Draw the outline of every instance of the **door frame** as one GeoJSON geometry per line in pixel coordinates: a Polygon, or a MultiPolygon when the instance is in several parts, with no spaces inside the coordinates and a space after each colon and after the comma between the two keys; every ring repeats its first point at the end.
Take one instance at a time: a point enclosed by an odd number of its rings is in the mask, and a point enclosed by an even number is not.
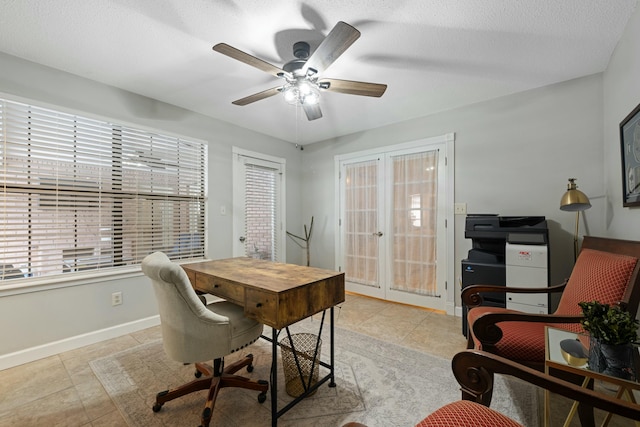
{"type": "MultiPolygon", "coordinates": [[[[443,144],[445,148],[445,190],[444,201],[445,241],[445,285],[446,299],[444,304],[446,313],[450,315],[455,315],[455,281],[454,218],[454,203],[455,199],[454,190],[455,166],[454,155],[455,133],[450,133],[439,136],[431,137],[361,151],[338,155],[334,156],[334,184],[336,199],[334,216],[336,230],[341,230],[340,221],[341,200],[340,181],[340,162],[365,156],[382,155],[390,151],[405,150],[423,147],[427,149],[433,144],[443,144]]],[[[340,267],[342,250],[340,246],[341,238],[335,237],[335,265],[340,267]]]]}

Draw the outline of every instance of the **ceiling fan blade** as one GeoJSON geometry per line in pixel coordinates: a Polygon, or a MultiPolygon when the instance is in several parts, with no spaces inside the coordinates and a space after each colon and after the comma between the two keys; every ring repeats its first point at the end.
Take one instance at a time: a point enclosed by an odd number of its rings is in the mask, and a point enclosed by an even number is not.
{"type": "Polygon", "coordinates": [[[277,77],[279,77],[284,74],[288,74],[283,70],[269,63],[224,43],[220,43],[213,46],[213,50],[254,67],[277,77]]]}
{"type": "Polygon", "coordinates": [[[302,106],[304,110],[309,121],[315,120],[320,118],[322,117],[322,113],[319,104],[302,104],[302,106]]]}
{"type": "Polygon", "coordinates": [[[387,85],[382,84],[354,81],[334,79],[328,79],[324,78],[317,82],[321,84],[327,82],[331,85],[325,90],[329,91],[348,94],[375,97],[380,97],[386,92],[387,85]]]}
{"type": "Polygon", "coordinates": [[[313,69],[320,74],[324,71],[360,37],[360,32],[349,24],[339,21],[309,58],[303,68],[305,74],[309,68],[313,69]]]}
{"type": "Polygon", "coordinates": [[[242,106],[273,96],[280,93],[281,87],[273,87],[275,88],[268,89],[264,91],[260,92],[254,94],[237,100],[232,102],[232,104],[242,106]]]}

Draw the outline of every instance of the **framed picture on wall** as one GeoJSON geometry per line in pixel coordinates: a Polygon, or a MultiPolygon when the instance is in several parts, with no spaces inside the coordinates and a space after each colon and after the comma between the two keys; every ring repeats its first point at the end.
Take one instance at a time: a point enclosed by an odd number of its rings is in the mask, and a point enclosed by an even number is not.
{"type": "Polygon", "coordinates": [[[623,204],[623,207],[640,206],[640,103],[620,124],[621,155],[622,159],[623,204]]]}

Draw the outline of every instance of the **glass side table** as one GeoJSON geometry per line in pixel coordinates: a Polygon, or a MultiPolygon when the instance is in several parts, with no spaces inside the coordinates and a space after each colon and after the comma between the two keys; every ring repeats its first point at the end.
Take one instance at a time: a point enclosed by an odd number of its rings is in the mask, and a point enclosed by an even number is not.
{"type": "MultiPolygon", "coordinates": [[[[615,390],[616,398],[625,398],[631,402],[636,403],[632,390],[640,390],[640,383],[610,376],[590,370],[586,362],[581,366],[570,365],[563,357],[560,346],[561,341],[566,339],[575,340],[581,338],[583,342],[588,343],[588,337],[572,332],[557,328],[547,326],[545,329],[545,373],[549,374],[550,368],[561,370],[582,376],[584,379],[581,387],[586,387],[591,379],[599,380],[608,384],[612,385],[615,390]]],[[[550,392],[545,389],[544,416],[544,423],[545,427],[549,427],[550,423],[550,392]]],[[[578,402],[574,401],[564,424],[568,427],[577,410],[578,402]]],[[[601,426],[607,426],[611,418],[612,414],[608,413],[605,418],[601,426]]],[[[640,421],[636,421],[635,426],[640,427],[640,421]]],[[[584,351],[588,354],[588,346],[584,351]]],[[[635,355],[638,356],[637,350],[635,355]]]]}

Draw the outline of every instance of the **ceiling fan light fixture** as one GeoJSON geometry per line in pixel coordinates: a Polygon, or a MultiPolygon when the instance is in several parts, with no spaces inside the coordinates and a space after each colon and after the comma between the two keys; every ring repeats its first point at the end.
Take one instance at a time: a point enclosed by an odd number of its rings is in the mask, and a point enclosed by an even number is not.
{"type": "Polygon", "coordinates": [[[319,103],[320,95],[319,90],[314,83],[307,80],[299,80],[295,82],[288,83],[282,90],[283,95],[286,102],[293,105],[300,104],[314,105],[319,103]]]}
{"type": "Polygon", "coordinates": [[[319,103],[320,96],[319,92],[316,88],[312,88],[310,91],[305,94],[302,95],[300,104],[301,103],[302,104],[314,105],[319,103]]]}
{"type": "Polygon", "coordinates": [[[311,93],[312,93],[313,89],[312,85],[309,81],[305,80],[301,80],[297,82],[297,86],[300,92],[303,96],[305,96],[311,93]]]}
{"type": "Polygon", "coordinates": [[[290,104],[297,104],[298,102],[299,96],[299,92],[298,88],[294,85],[288,85],[288,86],[284,88],[283,92],[284,100],[290,104]]]}

